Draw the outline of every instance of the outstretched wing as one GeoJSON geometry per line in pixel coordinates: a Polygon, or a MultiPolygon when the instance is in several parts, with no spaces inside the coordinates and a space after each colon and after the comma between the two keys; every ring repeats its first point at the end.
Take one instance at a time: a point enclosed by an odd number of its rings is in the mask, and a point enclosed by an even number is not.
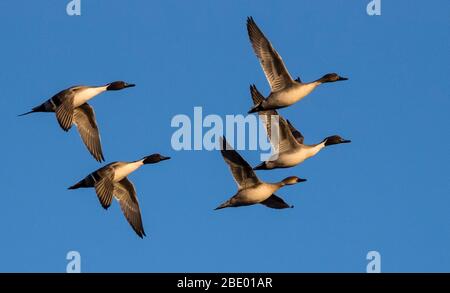
{"type": "Polygon", "coordinates": [[[115,183],[114,190],[114,194],[116,198],[119,202],[123,213],[125,217],[131,226],[138,236],[142,238],[145,234],[142,222],[141,214],[139,205],[134,186],[128,179],[127,176],[119,182],[115,183]]]}
{"type": "Polygon", "coordinates": [[[273,47],[272,45],[255,23],[252,17],[247,18],[247,28],[249,37],[254,51],[260,61],[262,67],[271,88],[272,92],[276,92],[285,88],[294,82],[287,69],[281,57],[273,47]]]}
{"type": "Polygon", "coordinates": [[[260,183],[260,181],[257,177],[251,166],[229,145],[224,137],[221,137],[221,153],[226,163],[228,164],[232,174],[238,186],[239,190],[247,188],[260,183]]]}
{"type": "Polygon", "coordinates": [[[104,161],[99,132],[95,117],[95,113],[93,109],[89,104],[86,103],[74,109],[74,123],[77,127],[80,135],[84,143],[89,151],[97,161],[101,162],[104,161]]]}

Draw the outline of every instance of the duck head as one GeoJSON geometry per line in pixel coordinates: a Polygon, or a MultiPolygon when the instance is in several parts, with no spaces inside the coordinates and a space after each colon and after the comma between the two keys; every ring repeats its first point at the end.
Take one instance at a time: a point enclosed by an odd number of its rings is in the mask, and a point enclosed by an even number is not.
{"type": "Polygon", "coordinates": [[[325,142],[325,146],[333,145],[337,144],[346,143],[350,143],[351,141],[352,140],[347,140],[343,138],[338,135],[332,135],[334,136],[330,136],[324,139],[323,142],[325,142]]]}
{"type": "Polygon", "coordinates": [[[304,179],[294,176],[289,176],[291,177],[288,177],[282,180],[283,185],[293,185],[298,183],[307,181],[308,180],[304,179]]]}
{"type": "Polygon", "coordinates": [[[339,76],[337,73],[329,73],[327,74],[326,74],[321,78],[318,80],[316,81],[323,83],[333,82],[347,80],[349,79],[347,78],[339,76]]]}
{"type": "Polygon", "coordinates": [[[170,157],[166,157],[161,155],[157,153],[155,154],[154,154],[147,156],[142,159],[143,160],[143,164],[152,164],[157,163],[161,161],[170,159],[170,157]]]}
{"type": "Polygon", "coordinates": [[[136,84],[132,84],[122,81],[114,81],[116,82],[109,83],[107,86],[107,90],[110,91],[121,90],[125,88],[134,87],[135,85],[136,84]]]}

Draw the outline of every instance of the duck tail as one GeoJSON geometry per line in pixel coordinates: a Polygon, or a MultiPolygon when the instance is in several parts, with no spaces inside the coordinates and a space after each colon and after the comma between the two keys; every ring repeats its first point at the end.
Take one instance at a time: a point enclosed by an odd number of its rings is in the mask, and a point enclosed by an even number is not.
{"type": "Polygon", "coordinates": [[[27,115],[32,113],[39,112],[46,112],[45,104],[46,103],[42,104],[36,107],[32,108],[32,110],[28,112],[18,115],[18,117],[27,115]]]}
{"type": "Polygon", "coordinates": [[[71,186],[67,189],[72,190],[80,188],[83,188],[94,187],[94,182],[91,177],[92,176],[89,176],[85,178],[72,186],[71,186]]]}
{"type": "Polygon", "coordinates": [[[262,162],[262,163],[253,168],[253,170],[268,170],[269,168],[267,166],[266,162],[262,162]]]}
{"type": "Polygon", "coordinates": [[[231,201],[232,200],[227,200],[227,201],[221,204],[221,205],[214,209],[215,210],[217,210],[225,208],[230,207],[232,206],[231,201]]]}
{"type": "Polygon", "coordinates": [[[264,108],[262,106],[262,102],[261,102],[257,104],[248,111],[248,114],[259,112],[264,110],[264,108]]]}
{"type": "Polygon", "coordinates": [[[37,111],[32,110],[31,111],[21,114],[18,115],[18,117],[24,116],[32,113],[35,113],[37,111]]]}
{"type": "Polygon", "coordinates": [[[79,182],[74,185],[69,187],[69,188],[67,189],[72,190],[84,187],[84,180],[83,180],[79,182]]]}

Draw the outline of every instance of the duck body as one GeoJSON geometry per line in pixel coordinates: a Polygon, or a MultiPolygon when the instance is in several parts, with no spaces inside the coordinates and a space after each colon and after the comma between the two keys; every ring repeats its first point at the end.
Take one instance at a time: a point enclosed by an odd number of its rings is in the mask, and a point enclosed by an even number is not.
{"type": "Polygon", "coordinates": [[[139,161],[132,162],[130,163],[116,162],[114,168],[115,170],[113,180],[114,182],[118,182],[122,180],[124,178],[144,165],[143,160],[139,160],[139,161]]]}
{"type": "Polygon", "coordinates": [[[290,168],[302,163],[306,160],[314,156],[326,145],[322,141],[322,143],[314,145],[309,145],[299,144],[294,148],[278,154],[276,157],[271,157],[265,164],[267,169],[282,168],[290,168]]]}
{"type": "Polygon", "coordinates": [[[111,172],[113,175],[110,180],[114,183],[120,182],[124,178],[143,165],[142,160],[133,162],[113,162],[106,165],[93,172],[88,175],[83,179],[76,184],[70,187],[69,189],[88,188],[95,187],[95,184],[101,180],[107,172],[111,172]]]}
{"type": "Polygon", "coordinates": [[[21,116],[37,112],[55,112],[59,106],[63,104],[68,103],[70,107],[75,108],[79,107],[86,103],[93,98],[98,95],[106,91],[120,90],[126,88],[136,86],[133,84],[129,84],[125,82],[121,81],[117,81],[101,86],[73,86],[63,90],[59,92],[46,101],[40,105],[34,108],[29,112],[19,115],[21,116]]]}
{"type": "Polygon", "coordinates": [[[321,82],[301,83],[293,81],[295,82],[292,85],[282,90],[275,92],[271,92],[264,102],[261,105],[261,110],[281,109],[289,106],[299,101],[311,93],[321,82]]]}
{"type": "Polygon", "coordinates": [[[67,89],[61,91],[56,94],[42,104],[38,106],[33,108],[32,111],[22,114],[23,115],[30,114],[36,112],[55,112],[57,108],[67,100],[71,100],[70,103],[73,108],[77,108],[84,104],[91,99],[107,90],[107,85],[103,86],[74,86],[67,89]]]}
{"type": "Polygon", "coordinates": [[[74,96],[73,103],[73,107],[77,108],[90,100],[96,96],[106,91],[108,86],[106,84],[105,86],[91,87],[82,86],[73,88],[71,89],[77,93],[74,96]]]}
{"type": "MultiPolygon", "coordinates": [[[[234,204],[243,205],[251,205],[263,202],[267,199],[282,186],[279,184],[275,184],[263,182],[249,188],[246,188],[238,191],[238,193],[231,198],[234,199],[234,204]]],[[[233,205],[236,206],[238,205],[233,205]]]]}

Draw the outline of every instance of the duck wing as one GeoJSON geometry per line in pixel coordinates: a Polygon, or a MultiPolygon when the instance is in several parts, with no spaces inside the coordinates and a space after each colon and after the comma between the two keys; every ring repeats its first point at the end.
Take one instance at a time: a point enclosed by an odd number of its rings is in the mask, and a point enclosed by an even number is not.
{"type": "Polygon", "coordinates": [[[276,50],[275,50],[270,42],[256,24],[252,17],[247,18],[247,30],[254,51],[259,60],[273,93],[281,90],[294,83],[294,82],[285,65],[281,57],[276,50]]]}
{"type": "Polygon", "coordinates": [[[96,122],[95,113],[93,109],[89,104],[86,103],[74,109],[74,116],[73,121],[76,126],[81,137],[85,145],[89,151],[96,160],[100,162],[104,161],[104,157],[103,155],[98,127],[96,122]]]}
{"type": "Polygon", "coordinates": [[[145,234],[142,222],[141,213],[135,189],[133,183],[126,177],[119,182],[115,183],[114,188],[114,194],[116,198],[119,202],[121,209],[125,217],[133,229],[139,237],[143,238],[145,234]]]}
{"type": "Polygon", "coordinates": [[[108,209],[112,202],[112,198],[114,191],[114,181],[113,183],[114,175],[114,167],[110,164],[96,171],[92,175],[96,180],[94,186],[98,197],[101,204],[104,209],[108,209]]]}
{"type": "Polygon", "coordinates": [[[277,209],[279,209],[292,208],[293,206],[288,205],[283,199],[274,194],[272,194],[269,198],[262,202],[260,203],[270,208],[277,209]]]}
{"type": "Polygon", "coordinates": [[[239,189],[239,190],[243,189],[248,188],[257,184],[261,183],[250,165],[229,145],[224,137],[221,137],[221,153],[225,161],[228,165],[239,189]]]}

